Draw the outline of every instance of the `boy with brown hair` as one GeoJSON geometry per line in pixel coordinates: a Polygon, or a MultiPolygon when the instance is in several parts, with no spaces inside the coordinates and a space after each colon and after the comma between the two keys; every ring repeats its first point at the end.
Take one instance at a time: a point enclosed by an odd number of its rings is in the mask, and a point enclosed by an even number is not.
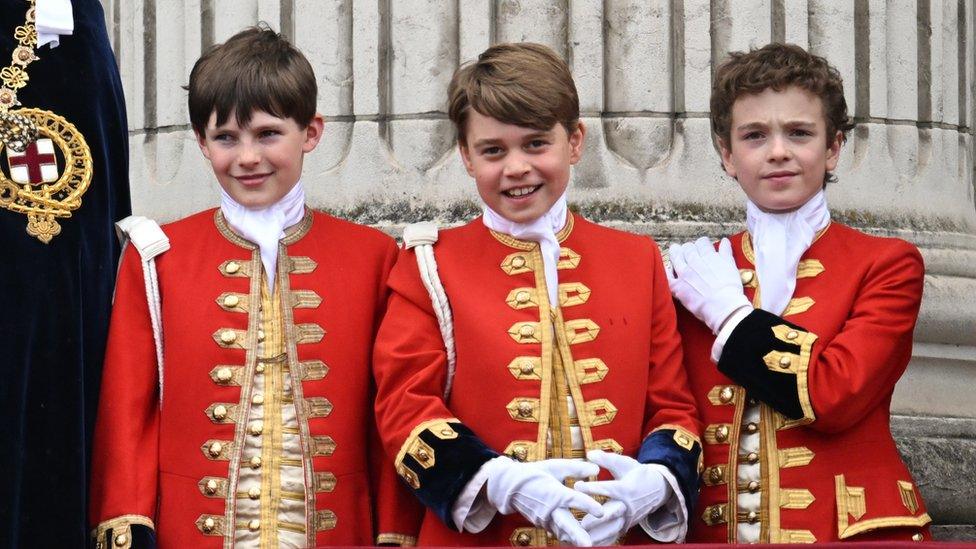
{"type": "Polygon", "coordinates": [[[670,247],[672,293],[684,306],[678,314],[689,378],[705,422],[705,467],[699,510],[693,519],[689,540],[697,542],[827,542],[847,539],[928,540],[928,514],[911,476],[899,456],[888,426],[891,395],[911,356],[912,338],[922,295],[924,267],[917,249],[903,240],[870,236],[831,220],[824,193],[852,120],[848,117],[841,78],[826,60],[793,45],[771,44],[755,51],[734,53],[716,70],[711,99],[711,118],[725,172],[736,180],[746,196],[746,231],[720,241],[717,248],[707,239],[670,247]]]}
{"type": "Polygon", "coordinates": [[[91,515],[98,524],[93,534],[98,547],[293,547],[412,542],[410,496],[380,462],[371,409],[373,386],[369,364],[375,331],[386,302],[385,280],[397,254],[393,240],[382,233],[308,209],[300,179],[304,155],[314,150],[323,134],[323,119],[316,111],[316,82],[311,66],[299,51],[270,29],[251,28],[208,50],[193,67],[188,85],[190,118],[202,153],[209,160],[221,189],[221,206],[170,224],[147,247],[141,224],[131,233],[138,250],[172,248],[155,258],[155,269],[130,246],[124,255],[117,285],[96,433],[91,515]],[[157,281],[161,301],[148,302],[144,279],[157,281]]]}
{"type": "Polygon", "coordinates": [[[612,544],[633,528],[630,542],[671,541],[684,539],[687,517],[696,497],[700,446],[695,406],[687,389],[673,309],[660,254],[652,240],[598,226],[567,210],[565,193],[572,167],[581,157],[586,128],[580,120],[576,89],[567,64],[548,48],[535,44],[498,44],[456,72],[449,89],[449,114],[457,129],[459,152],[484,204],[483,217],[446,231],[407,229],[404,248],[390,276],[391,298],[376,343],[377,423],[388,453],[396,456],[395,468],[428,508],[418,542],[427,545],[548,545],[557,540],[579,546],[612,544]],[[575,509],[587,515],[580,523],[572,513],[575,509]]]}

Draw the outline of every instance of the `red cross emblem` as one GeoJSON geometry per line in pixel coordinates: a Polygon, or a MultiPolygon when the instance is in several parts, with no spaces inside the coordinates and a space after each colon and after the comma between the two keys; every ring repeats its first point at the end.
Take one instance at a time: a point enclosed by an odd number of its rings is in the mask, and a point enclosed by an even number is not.
{"type": "Polygon", "coordinates": [[[6,148],[8,166],[10,173],[11,180],[17,183],[35,185],[57,181],[59,174],[56,157],[54,153],[54,144],[50,139],[41,138],[30,144],[22,154],[6,148]]]}

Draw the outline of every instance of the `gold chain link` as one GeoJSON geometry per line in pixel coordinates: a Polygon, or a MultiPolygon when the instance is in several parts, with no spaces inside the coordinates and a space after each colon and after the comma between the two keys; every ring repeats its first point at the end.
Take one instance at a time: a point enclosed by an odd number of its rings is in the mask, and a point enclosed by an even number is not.
{"type": "Polygon", "coordinates": [[[29,81],[27,70],[28,65],[39,58],[35,54],[37,43],[37,33],[35,23],[35,0],[27,0],[29,7],[26,13],[25,23],[15,28],[14,37],[19,45],[13,50],[11,64],[0,70],[0,79],[4,85],[0,89],[0,114],[6,113],[9,109],[20,105],[17,96],[17,91],[26,86],[29,81]]]}

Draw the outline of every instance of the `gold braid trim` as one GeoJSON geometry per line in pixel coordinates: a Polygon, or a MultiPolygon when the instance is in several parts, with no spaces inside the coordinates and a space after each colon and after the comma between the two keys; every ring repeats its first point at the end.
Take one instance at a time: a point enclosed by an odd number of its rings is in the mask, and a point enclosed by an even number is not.
{"type": "Polygon", "coordinates": [[[387,544],[396,545],[402,547],[414,547],[417,543],[416,537],[397,533],[382,533],[377,536],[376,541],[377,545],[387,544]]]}
{"type": "Polygon", "coordinates": [[[122,515],[102,522],[96,526],[91,533],[91,537],[95,542],[96,549],[105,549],[109,547],[115,547],[119,549],[130,549],[132,544],[131,531],[131,527],[135,525],[140,525],[145,526],[153,530],[155,529],[153,521],[149,518],[141,515],[122,515]],[[105,539],[108,531],[112,532],[113,539],[105,539]]]}

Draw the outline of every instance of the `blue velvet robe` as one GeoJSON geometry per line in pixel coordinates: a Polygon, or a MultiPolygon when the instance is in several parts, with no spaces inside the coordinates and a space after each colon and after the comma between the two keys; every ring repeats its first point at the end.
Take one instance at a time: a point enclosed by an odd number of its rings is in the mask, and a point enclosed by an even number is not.
{"type": "MultiPolygon", "coordinates": [[[[24,107],[45,108],[68,119],[81,131],[92,151],[94,173],[91,184],[71,218],[59,218],[62,232],[46,245],[26,232],[27,216],[0,208],[0,426],[0,547],[83,547],[87,542],[86,512],[91,442],[119,247],[112,223],[130,213],[127,128],[121,83],[99,0],[73,0],[75,27],[73,36],[62,36],[59,48],[36,51],[40,59],[28,65],[29,83],[17,93],[24,107]]],[[[14,27],[23,24],[28,3],[23,0],[0,0],[0,64],[8,66],[14,46],[14,27]]]]}

